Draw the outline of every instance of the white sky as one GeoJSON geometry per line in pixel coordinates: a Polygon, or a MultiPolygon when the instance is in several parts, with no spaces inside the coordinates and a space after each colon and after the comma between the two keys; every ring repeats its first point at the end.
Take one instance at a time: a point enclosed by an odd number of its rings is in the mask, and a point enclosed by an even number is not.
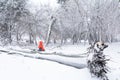
{"type": "Polygon", "coordinates": [[[47,4],[51,6],[52,8],[56,8],[58,6],[57,1],[58,0],[28,0],[31,2],[29,3],[33,5],[31,6],[40,7],[40,5],[46,5],[44,4],[48,5],[47,4]]]}

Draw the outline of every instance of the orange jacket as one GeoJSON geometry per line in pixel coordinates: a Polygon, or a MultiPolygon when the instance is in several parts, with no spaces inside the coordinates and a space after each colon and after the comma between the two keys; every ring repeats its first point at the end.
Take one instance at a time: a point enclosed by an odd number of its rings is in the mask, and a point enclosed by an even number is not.
{"type": "Polygon", "coordinates": [[[38,45],[38,48],[41,49],[43,50],[41,51],[45,51],[45,47],[44,49],[43,42],[41,40],[38,45]]]}

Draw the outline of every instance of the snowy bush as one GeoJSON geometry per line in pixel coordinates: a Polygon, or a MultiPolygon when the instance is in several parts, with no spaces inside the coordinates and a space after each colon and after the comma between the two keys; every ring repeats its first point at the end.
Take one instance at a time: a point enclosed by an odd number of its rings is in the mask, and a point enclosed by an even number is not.
{"type": "MultiPolygon", "coordinates": [[[[107,57],[103,54],[103,50],[98,50],[94,48],[95,46],[94,46],[89,49],[93,49],[89,51],[93,51],[89,53],[91,54],[89,54],[87,64],[91,74],[101,79],[102,80],[109,80],[106,74],[107,74],[108,70],[107,65],[106,67],[107,61],[108,61],[110,60],[105,58],[107,57]]],[[[96,46],[98,47],[99,47],[99,45],[96,46]]],[[[99,49],[100,48],[98,48],[98,49],[99,49]]]]}

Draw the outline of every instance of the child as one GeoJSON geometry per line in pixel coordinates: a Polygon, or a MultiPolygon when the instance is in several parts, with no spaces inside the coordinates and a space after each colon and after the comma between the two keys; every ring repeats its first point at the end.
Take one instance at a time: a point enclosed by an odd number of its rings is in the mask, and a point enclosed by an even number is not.
{"type": "Polygon", "coordinates": [[[43,45],[43,42],[41,41],[40,40],[38,45],[39,51],[45,51],[45,49],[43,45]]]}

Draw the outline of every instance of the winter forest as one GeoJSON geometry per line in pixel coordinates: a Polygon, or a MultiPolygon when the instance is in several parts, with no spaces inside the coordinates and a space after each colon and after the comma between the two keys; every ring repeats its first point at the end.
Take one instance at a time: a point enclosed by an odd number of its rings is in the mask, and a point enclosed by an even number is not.
{"type": "Polygon", "coordinates": [[[37,40],[40,39],[40,40],[44,40],[46,44],[53,43],[65,44],[68,39],[72,44],[79,43],[83,40],[88,42],[97,41],[101,40],[105,42],[116,42],[120,41],[120,7],[119,0],[70,0],[59,0],[57,1],[59,5],[56,9],[52,9],[49,5],[43,5],[37,9],[33,10],[30,9],[30,4],[27,4],[29,0],[0,0],[0,45],[17,44],[21,44],[21,42],[22,42],[27,45],[32,44],[37,44],[37,40]]]}
{"type": "MultiPolygon", "coordinates": [[[[45,0],[47,3],[45,4],[38,2],[39,6],[33,5],[36,0],[0,0],[0,75],[2,75],[1,80],[120,80],[120,0],[54,0],[55,4],[52,4],[51,0],[45,0]],[[39,41],[43,41],[40,44],[39,41]]],[[[39,1],[43,0],[38,0],[39,1]]]]}

